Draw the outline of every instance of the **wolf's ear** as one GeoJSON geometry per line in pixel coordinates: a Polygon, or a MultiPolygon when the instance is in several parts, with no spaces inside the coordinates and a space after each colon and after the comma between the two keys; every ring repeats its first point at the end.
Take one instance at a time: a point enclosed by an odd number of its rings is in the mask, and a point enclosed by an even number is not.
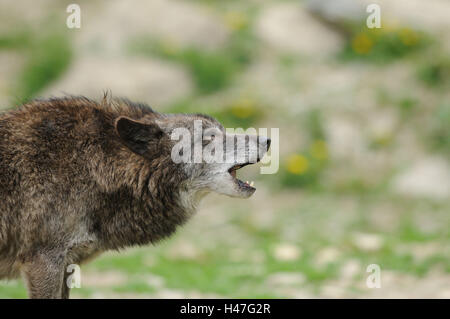
{"type": "Polygon", "coordinates": [[[164,133],[159,126],[155,123],[143,123],[126,117],[120,116],[115,122],[115,129],[121,140],[128,148],[139,155],[143,155],[148,149],[149,143],[157,143],[164,133]]]}

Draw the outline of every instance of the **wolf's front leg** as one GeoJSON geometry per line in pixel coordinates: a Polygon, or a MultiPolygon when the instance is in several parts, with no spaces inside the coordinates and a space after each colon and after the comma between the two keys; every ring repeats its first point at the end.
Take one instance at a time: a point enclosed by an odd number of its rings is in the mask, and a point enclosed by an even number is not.
{"type": "Polygon", "coordinates": [[[34,254],[32,258],[25,263],[22,269],[22,274],[26,282],[28,290],[28,296],[33,299],[58,299],[62,297],[62,289],[64,274],[64,253],[52,251],[51,252],[45,251],[34,254]]]}
{"type": "Polygon", "coordinates": [[[71,274],[68,270],[67,264],[64,268],[63,280],[62,287],[61,298],[64,299],[69,299],[70,297],[70,293],[71,289],[69,281],[69,278],[71,274]]]}

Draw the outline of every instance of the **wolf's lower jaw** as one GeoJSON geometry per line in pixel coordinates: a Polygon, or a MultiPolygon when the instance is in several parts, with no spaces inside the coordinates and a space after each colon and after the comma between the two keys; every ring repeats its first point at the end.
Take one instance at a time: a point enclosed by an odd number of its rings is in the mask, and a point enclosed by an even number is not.
{"type": "Polygon", "coordinates": [[[249,184],[248,182],[244,182],[241,180],[237,178],[237,171],[245,166],[252,164],[253,163],[246,163],[237,165],[231,167],[228,171],[239,188],[240,191],[247,192],[252,192],[252,193],[257,189],[253,187],[253,181],[249,184]]]}

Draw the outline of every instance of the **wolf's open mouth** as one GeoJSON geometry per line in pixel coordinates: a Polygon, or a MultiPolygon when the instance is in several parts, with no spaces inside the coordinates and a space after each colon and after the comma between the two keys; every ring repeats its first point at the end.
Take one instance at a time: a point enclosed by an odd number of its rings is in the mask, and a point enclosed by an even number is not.
{"type": "Polygon", "coordinates": [[[243,167],[255,163],[251,163],[247,162],[249,163],[239,164],[235,165],[228,170],[228,171],[240,188],[246,190],[255,190],[254,186],[253,188],[254,183],[253,181],[249,183],[248,181],[246,182],[244,182],[238,179],[237,176],[237,170],[243,167]]]}

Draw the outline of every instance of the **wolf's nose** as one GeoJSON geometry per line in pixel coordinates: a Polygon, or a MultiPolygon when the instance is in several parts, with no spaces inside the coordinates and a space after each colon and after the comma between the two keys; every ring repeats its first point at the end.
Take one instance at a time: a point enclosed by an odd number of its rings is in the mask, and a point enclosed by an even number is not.
{"type": "Polygon", "coordinates": [[[266,150],[268,151],[270,147],[271,143],[271,139],[267,137],[263,136],[258,136],[258,143],[266,146],[266,150]]]}

